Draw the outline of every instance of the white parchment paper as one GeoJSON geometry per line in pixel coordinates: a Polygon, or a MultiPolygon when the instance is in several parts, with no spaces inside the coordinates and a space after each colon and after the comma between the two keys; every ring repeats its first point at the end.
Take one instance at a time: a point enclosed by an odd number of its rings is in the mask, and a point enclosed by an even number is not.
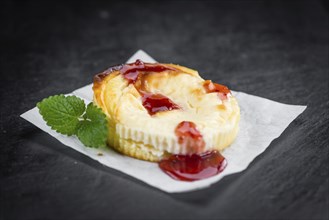
{"type": "MultiPolygon", "coordinates": [[[[225,176],[242,171],[260,154],[268,147],[273,139],[277,138],[294,119],[305,110],[306,106],[289,105],[280,103],[241,92],[233,92],[239,103],[241,111],[240,131],[234,143],[228,148],[224,150],[223,155],[227,159],[228,163],[227,167],[221,174],[207,179],[191,182],[178,181],[171,178],[160,170],[157,163],[153,163],[135,159],[120,154],[110,149],[94,149],[84,147],[76,137],[68,137],[57,133],[49,128],[43,120],[36,107],[22,114],[21,117],[32,123],[58,140],[65,145],[74,149],[107,166],[120,171],[136,178],[152,186],[167,192],[174,193],[190,191],[205,188],[218,181],[225,176]],[[103,156],[97,154],[102,152],[103,156]]],[[[86,103],[91,102],[93,95],[92,86],[91,84],[76,90],[71,93],[84,99],[86,103]]],[[[156,61],[143,51],[139,49],[126,63],[134,62],[137,58],[147,62],[154,62],[156,61]]]]}

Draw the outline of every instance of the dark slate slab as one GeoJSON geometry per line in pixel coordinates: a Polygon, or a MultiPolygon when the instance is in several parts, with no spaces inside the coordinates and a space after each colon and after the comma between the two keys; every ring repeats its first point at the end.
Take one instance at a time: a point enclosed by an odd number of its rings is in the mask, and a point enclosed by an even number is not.
{"type": "Polygon", "coordinates": [[[0,141],[0,219],[152,219],[328,219],[328,119],[328,13],[326,1],[173,1],[140,2],[46,1],[1,1],[0,6],[0,51],[1,73],[0,88],[1,112],[0,141]],[[168,194],[152,188],[130,177],[106,167],[68,148],[18,116],[31,108],[41,99],[50,95],[69,92],[91,82],[93,75],[114,64],[123,62],[140,47],[160,61],[178,63],[199,70],[202,76],[227,85],[233,89],[264,97],[284,103],[308,105],[306,111],[295,120],[278,139],[243,172],[226,177],[211,187],[200,191],[180,194],[168,194]]]}

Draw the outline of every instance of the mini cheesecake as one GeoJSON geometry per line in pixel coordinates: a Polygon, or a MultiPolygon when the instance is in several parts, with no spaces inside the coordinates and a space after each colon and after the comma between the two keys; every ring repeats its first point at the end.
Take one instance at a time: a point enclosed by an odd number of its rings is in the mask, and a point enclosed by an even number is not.
{"type": "Polygon", "coordinates": [[[123,154],[139,159],[157,162],[172,155],[184,155],[201,154],[205,152],[216,150],[220,152],[231,144],[237,136],[239,127],[240,111],[237,101],[226,86],[214,83],[209,80],[202,79],[197,71],[179,65],[156,63],[146,63],[138,60],[134,63],[114,66],[94,77],[93,89],[94,93],[94,103],[103,110],[107,117],[109,126],[108,145],[123,154]]]}

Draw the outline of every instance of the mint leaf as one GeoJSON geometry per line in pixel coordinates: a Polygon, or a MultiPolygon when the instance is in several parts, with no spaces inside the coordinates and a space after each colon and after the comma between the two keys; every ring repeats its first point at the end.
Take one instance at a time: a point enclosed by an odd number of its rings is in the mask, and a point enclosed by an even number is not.
{"type": "Polygon", "coordinates": [[[46,122],[51,128],[59,133],[68,135],[69,136],[75,134],[79,123],[80,123],[80,118],[83,114],[85,110],[85,105],[83,100],[75,96],[69,96],[65,97],[64,95],[55,95],[42,100],[42,101],[36,104],[39,109],[39,111],[43,118],[46,122]]]}
{"type": "Polygon", "coordinates": [[[85,146],[90,147],[105,147],[106,145],[108,131],[106,115],[102,112],[102,110],[91,103],[87,106],[86,112],[84,116],[84,120],[80,122],[78,126],[77,133],[76,133],[79,139],[85,146]]]}
{"type": "Polygon", "coordinates": [[[51,128],[59,133],[69,135],[76,135],[83,144],[88,147],[105,147],[106,145],[108,131],[106,115],[102,111],[101,109],[91,103],[86,107],[83,100],[75,96],[55,95],[45,99],[38,103],[37,104],[39,111],[43,118],[46,122],[51,128]]]}

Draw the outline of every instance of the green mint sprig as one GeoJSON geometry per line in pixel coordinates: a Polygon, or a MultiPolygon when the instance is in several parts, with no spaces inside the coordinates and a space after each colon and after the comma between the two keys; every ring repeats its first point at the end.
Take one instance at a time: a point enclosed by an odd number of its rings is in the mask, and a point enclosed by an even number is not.
{"type": "Polygon", "coordinates": [[[86,106],[83,100],[75,96],[54,95],[44,99],[37,104],[40,113],[47,124],[52,129],[59,133],[70,136],[75,134],[83,144],[88,147],[92,147],[96,148],[101,147],[105,147],[107,138],[108,130],[106,115],[102,111],[101,109],[91,103],[86,106]]]}

